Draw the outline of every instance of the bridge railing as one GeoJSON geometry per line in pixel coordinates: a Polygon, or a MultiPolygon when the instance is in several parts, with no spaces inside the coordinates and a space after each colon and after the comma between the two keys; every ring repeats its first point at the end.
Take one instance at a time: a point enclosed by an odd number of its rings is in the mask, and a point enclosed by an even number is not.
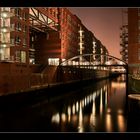
{"type": "Polygon", "coordinates": [[[110,55],[100,54],[82,54],[84,55],[79,55],[64,61],[59,65],[62,66],[69,66],[81,68],[92,69],[97,69],[112,70],[117,71],[119,70],[114,68],[117,67],[121,70],[119,71],[124,71],[125,68],[124,68],[127,64],[127,63],[120,59],[110,55]]]}

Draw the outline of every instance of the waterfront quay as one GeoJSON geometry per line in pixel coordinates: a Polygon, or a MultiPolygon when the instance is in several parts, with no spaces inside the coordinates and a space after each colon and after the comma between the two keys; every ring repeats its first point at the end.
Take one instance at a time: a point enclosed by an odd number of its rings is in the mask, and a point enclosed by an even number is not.
{"type": "MultiPolygon", "coordinates": [[[[2,74],[2,78],[3,80],[1,86],[1,105],[2,103],[6,104],[3,106],[10,105],[14,105],[15,101],[16,98],[17,102],[22,103],[22,99],[25,102],[35,97],[36,99],[42,96],[43,92],[51,89],[55,89],[59,88],[59,91],[62,87],[64,89],[70,86],[71,85],[81,85],[89,81],[95,80],[96,81],[104,78],[108,78],[109,76],[109,71],[99,70],[95,70],[79,68],[74,68],[70,66],[59,66],[61,67],[53,66],[48,66],[46,72],[42,73],[33,73],[29,75],[28,73],[22,72],[20,74],[13,71],[14,72],[12,75],[12,68],[10,64],[8,63],[3,63],[3,68],[5,64],[6,65],[9,65],[8,70],[4,70],[2,74]],[[3,99],[8,99],[6,103],[6,100],[3,99]]],[[[45,96],[54,96],[53,93],[47,93],[49,94],[45,96]]]]}

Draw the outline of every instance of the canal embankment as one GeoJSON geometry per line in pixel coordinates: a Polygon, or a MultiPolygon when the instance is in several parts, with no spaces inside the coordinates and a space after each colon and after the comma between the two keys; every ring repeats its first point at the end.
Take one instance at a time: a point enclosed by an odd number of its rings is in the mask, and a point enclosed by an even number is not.
{"type": "MultiPolygon", "coordinates": [[[[119,75],[116,73],[113,74],[106,70],[98,69],[97,70],[93,69],[87,69],[76,67],[64,66],[60,67],[52,66],[47,67],[46,70],[41,73],[38,72],[35,67],[30,72],[30,73],[26,71],[27,67],[24,65],[17,65],[16,69],[11,65],[7,65],[7,70],[4,66],[3,72],[0,79],[1,84],[0,91],[0,106],[5,108],[18,106],[31,103],[32,102],[36,102],[45,98],[47,98],[55,96],[61,96],[62,93],[63,95],[63,91],[67,91],[77,89],[75,88],[80,88],[83,86],[90,84],[91,80],[93,82],[106,78],[110,78],[119,75]],[[16,73],[19,69],[20,71],[16,73]]],[[[6,65],[6,63],[3,64],[6,65]]]]}

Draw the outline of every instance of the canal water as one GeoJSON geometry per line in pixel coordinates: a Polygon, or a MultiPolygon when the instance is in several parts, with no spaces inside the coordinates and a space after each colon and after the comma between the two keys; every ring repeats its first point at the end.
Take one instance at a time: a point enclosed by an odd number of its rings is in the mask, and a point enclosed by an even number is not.
{"type": "MultiPolygon", "coordinates": [[[[126,101],[126,83],[125,74],[118,77],[111,79],[103,80],[96,82],[91,83],[87,86],[82,86],[73,91],[68,91],[63,94],[63,96],[59,96],[53,97],[31,105],[30,106],[15,110],[7,111],[0,113],[0,131],[3,132],[127,132],[127,124],[126,101]]],[[[58,92],[58,96],[60,91],[55,91],[58,92]]]]}

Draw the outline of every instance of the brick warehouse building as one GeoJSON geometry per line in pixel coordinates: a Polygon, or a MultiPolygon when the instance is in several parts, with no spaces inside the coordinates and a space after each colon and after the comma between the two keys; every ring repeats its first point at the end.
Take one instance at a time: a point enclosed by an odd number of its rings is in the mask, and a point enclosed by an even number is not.
{"type": "Polygon", "coordinates": [[[131,74],[135,74],[140,73],[140,68],[139,70],[140,64],[140,9],[138,8],[128,8],[128,57],[129,71],[131,74]]]}
{"type": "MultiPolygon", "coordinates": [[[[50,79],[54,82],[52,77],[54,73],[54,69],[47,67],[50,65],[57,65],[64,60],[75,56],[80,54],[89,53],[101,53],[101,48],[104,47],[98,39],[83,25],[81,21],[77,16],[72,14],[67,8],[20,8],[15,8],[1,7],[0,10],[0,28],[1,26],[0,35],[0,68],[1,66],[0,73],[1,73],[0,80],[0,94],[8,94],[12,92],[19,92],[23,90],[30,89],[32,85],[37,85],[41,81],[39,80],[43,70],[44,81],[43,79],[44,84],[48,82],[48,79],[50,79]],[[94,42],[96,45],[96,50],[94,47],[94,42]],[[22,80],[16,80],[20,78],[22,80]]],[[[106,53],[107,51],[105,48],[103,52],[106,53]]]]}

